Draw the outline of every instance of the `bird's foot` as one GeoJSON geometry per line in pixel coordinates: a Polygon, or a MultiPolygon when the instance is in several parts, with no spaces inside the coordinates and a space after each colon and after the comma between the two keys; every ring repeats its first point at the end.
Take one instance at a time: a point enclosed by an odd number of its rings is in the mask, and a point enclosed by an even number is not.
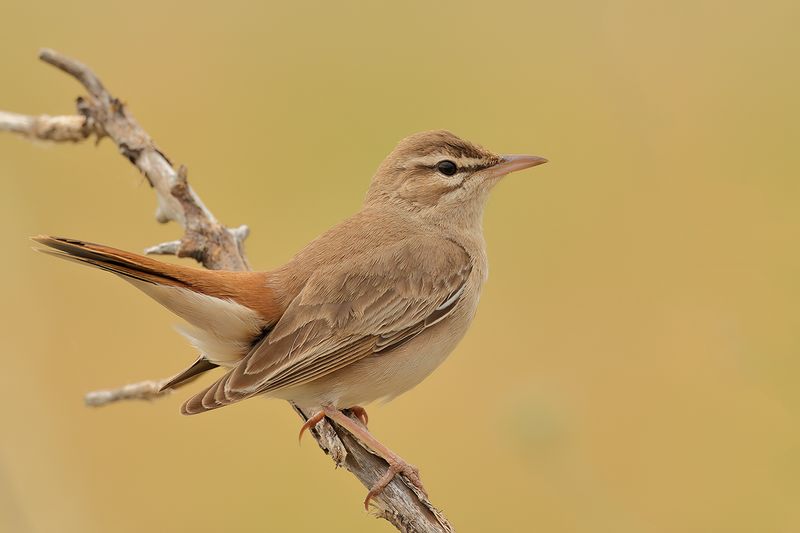
{"type": "Polygon", "coordinates": [[[397,474],[401,474],[413,485],[420,490],[427,500],[427,492],[421,480],[418,468],[406,462],[395,455],[391,460],[387,459],[389,463],[389,467],[386,472],[372,487],[369,491],[364,501],[365,509],[369,510],[369,504],[372,499],[383,491],[394,478],[397,474]]]}
{"type": "MultiPolygon", "coordinates": [[[[418,469],[408,463],[375,438],[367,429],[365,425],[360,424],[332,406],[324,406],[321,412],[330,419],[338,424],[346,430],[374,453],[386,460],[389,466],[386,472],[370,489],[364,502],[365,508],[368,509],[370,501],[381,493],[391,482],[397,474],[403,475],[409,483],[419,490],[426,499],[428,494],[421,481],[418,469]]],[[[316,418],[312,417],[307,424],[316,418]]]]}
{"type": "MultiPolygon", "coordinates": [[[[298,437],[298,442],[301,442],[305,432],[315,427],[325,416],[325,410],[320,410],[308,419],[301,428],[298,437]]],[[[360,406],[354,406],[347,409],[351,413],[356,416],[366,429],[369,418],[366,409],[360,406]]]]}

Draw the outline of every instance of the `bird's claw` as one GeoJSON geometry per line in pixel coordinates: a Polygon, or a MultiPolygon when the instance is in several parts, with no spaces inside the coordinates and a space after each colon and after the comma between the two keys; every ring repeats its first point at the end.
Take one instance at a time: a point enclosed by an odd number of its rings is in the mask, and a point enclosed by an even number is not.
{"type": "Polygon", "coordinates": [[[311,429],[317,425],[325,416],[324,411],[320,411],[309,418],[303,425],[300,430],[298,437],[298,443],[302,443],[302,438],[304,434],[307,430],[311,429]]]}
{"type": "Polygon", "coordinates": [[[367,427],[369,419],[366,409],[360,406],[353,406],[348,409],[352,414],[358,418],[365,427],[367,427]]]}
{"type": "Polygon", "coordinates": [[[421,480],[418,468],[401,460],[395,462],[391,462],[385,474],[375,483],[366,496],[364,503],[365,509],[369,509],[370,501],[385,490],[397,474],[401,474],[415,487],[421,492],[426,500],[428,497],[427,492],[421,480]]]}

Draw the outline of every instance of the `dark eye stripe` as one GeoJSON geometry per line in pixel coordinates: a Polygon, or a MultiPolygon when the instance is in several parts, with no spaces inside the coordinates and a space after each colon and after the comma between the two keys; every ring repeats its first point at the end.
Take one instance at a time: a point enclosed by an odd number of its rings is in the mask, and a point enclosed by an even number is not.
{"type": "Polygon", "coordinates": [[[472,172],[485,169],[490,167],[494,165],[494,163],[484,163],[482,164],[476,164],[460,167],[459,166],[459,171],[463,171],[472,172]]]}
{"type": "MultiPolygon", "coordinates": [[[[473,172],[491,167],[496,163],[493,162],[491,163],[475,164],[463,166],[457,165],[457,173],[468,172],[473,172]]],[[[414,166],[420,169],[426,169],[437,170],[437,164],[429,165],[420,163],[414,166]]]]}

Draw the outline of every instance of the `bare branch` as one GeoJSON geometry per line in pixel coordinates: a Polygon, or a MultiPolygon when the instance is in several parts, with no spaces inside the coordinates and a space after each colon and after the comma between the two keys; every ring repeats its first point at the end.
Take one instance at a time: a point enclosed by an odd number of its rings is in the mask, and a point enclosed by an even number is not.
{"type": "Polygon", "coordinates": [[[0,131],[8,131],[24,135],[34,139],[58,142],[76,142],[85,140],[95,132],[86,117],[74,115],[60,116],[50,116],[46,115],[32,116],[0,111],[0,131]]]}
{"type": "Polygon", "coordinates": [[[39,58],[43,61],[54,66],[76,78],[88,91],[91,96],[99,100],[108,99],[112,99],[98,78],[88,67],[77,61],[50,49],[45,48],[40,50],[39,54],[39,58]]]}
{"type": "MultiPolygon", "coordinates": [[[[56,117],[30,117],[13,113],[0,112],[0,131],[10,131],[38,139],[57,141],[81,141],[92,135],[110,137],[124,156],[142,172],[156,192],[158,203],[156,217],[159,222],[175,221],[184,227],[185,234],[181,240],[164,243],[148,249],[147,253],[173,253],[181,257],[192,257],[210,269],[249,270],[242,243],[249,233],[247,226],[229,229],[219,223],[188,184],[186,167],[176,170],[170,161],[135,120],[122,102],[109,93],[96,75],[86,65],[48,49],[40,51],[40,59],[75,77],[88,90],[88,97],[77,99],[78,116],[56,117]]],[[[378,516],[387,520],[402,532],[438,533],[455,531],[444,516],[413,486],[397,475],[383,492],[372,500],[378,516]]],[[[320,446],[336,463],[354,474],[365,487],[369,488],[387,471],[387,463],[338,426],[324,418],[311,432],[320,446]]],[[[95,406],[128,399],[155,399],[170,391],[161,389],[169,380],[139,382],[113,390],[90,392],[86,397],[87,404],[95,406]]],[[[295,408],[299,415],[307,421],[309,414],[295,408]]]]}
{"type": "Polygon", "coordinates": [[[178,241],[170,241],[164,242],[154,246],[149,247],[144,250],[144,253],[148,255],[177,255],[181,245],[181,241],[177,240],[178,241]]]}
{"type": "Polygon", "coordinates": [[[159,222],[175,221],[182,225],[186,231],[176,255],[183,257],[193,257],[209,269],[240,270],[249,268],[245,257],[241,238],[221,224],[205,206],[186,181],[185,170],[181,177],[170,161],[133,117],[122,102],[108,92],[95,74],[83,64],[49,49],[45,49],[40,52],[41,59],[76,78],[89,92],[88,98],[79,98],[77,102],[78,113],[90,123],[97,135],[110,137],[123,155],[142,172],[156,192],[158,203],[156,217],[159,222]]]}
{"type": "Polygon", "coordinates": [[[84,397],[85,404],[89,406],[98,407],[122,400],[153,400],[172,392],[172,389],[161,390],[163,385],[169,380],[149,380],[130,384],[116,389],[94,391],[87,393],[84,397]]]}

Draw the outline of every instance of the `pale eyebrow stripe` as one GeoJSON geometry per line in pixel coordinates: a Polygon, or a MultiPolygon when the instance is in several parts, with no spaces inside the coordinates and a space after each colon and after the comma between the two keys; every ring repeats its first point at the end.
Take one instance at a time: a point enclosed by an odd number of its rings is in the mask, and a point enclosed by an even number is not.
{"type": "Polygon", "coordinates": [[[435,154],[416,158],[411,161],[412,164],[419,166],[432,167],[442,160],[451,160],[456,164],[459,169],[466,168],[481,168],[486,166],[486,160],[478,158],[472,158],[464,157],[456,158],[451,155],[445,154],[435,154]]]}

